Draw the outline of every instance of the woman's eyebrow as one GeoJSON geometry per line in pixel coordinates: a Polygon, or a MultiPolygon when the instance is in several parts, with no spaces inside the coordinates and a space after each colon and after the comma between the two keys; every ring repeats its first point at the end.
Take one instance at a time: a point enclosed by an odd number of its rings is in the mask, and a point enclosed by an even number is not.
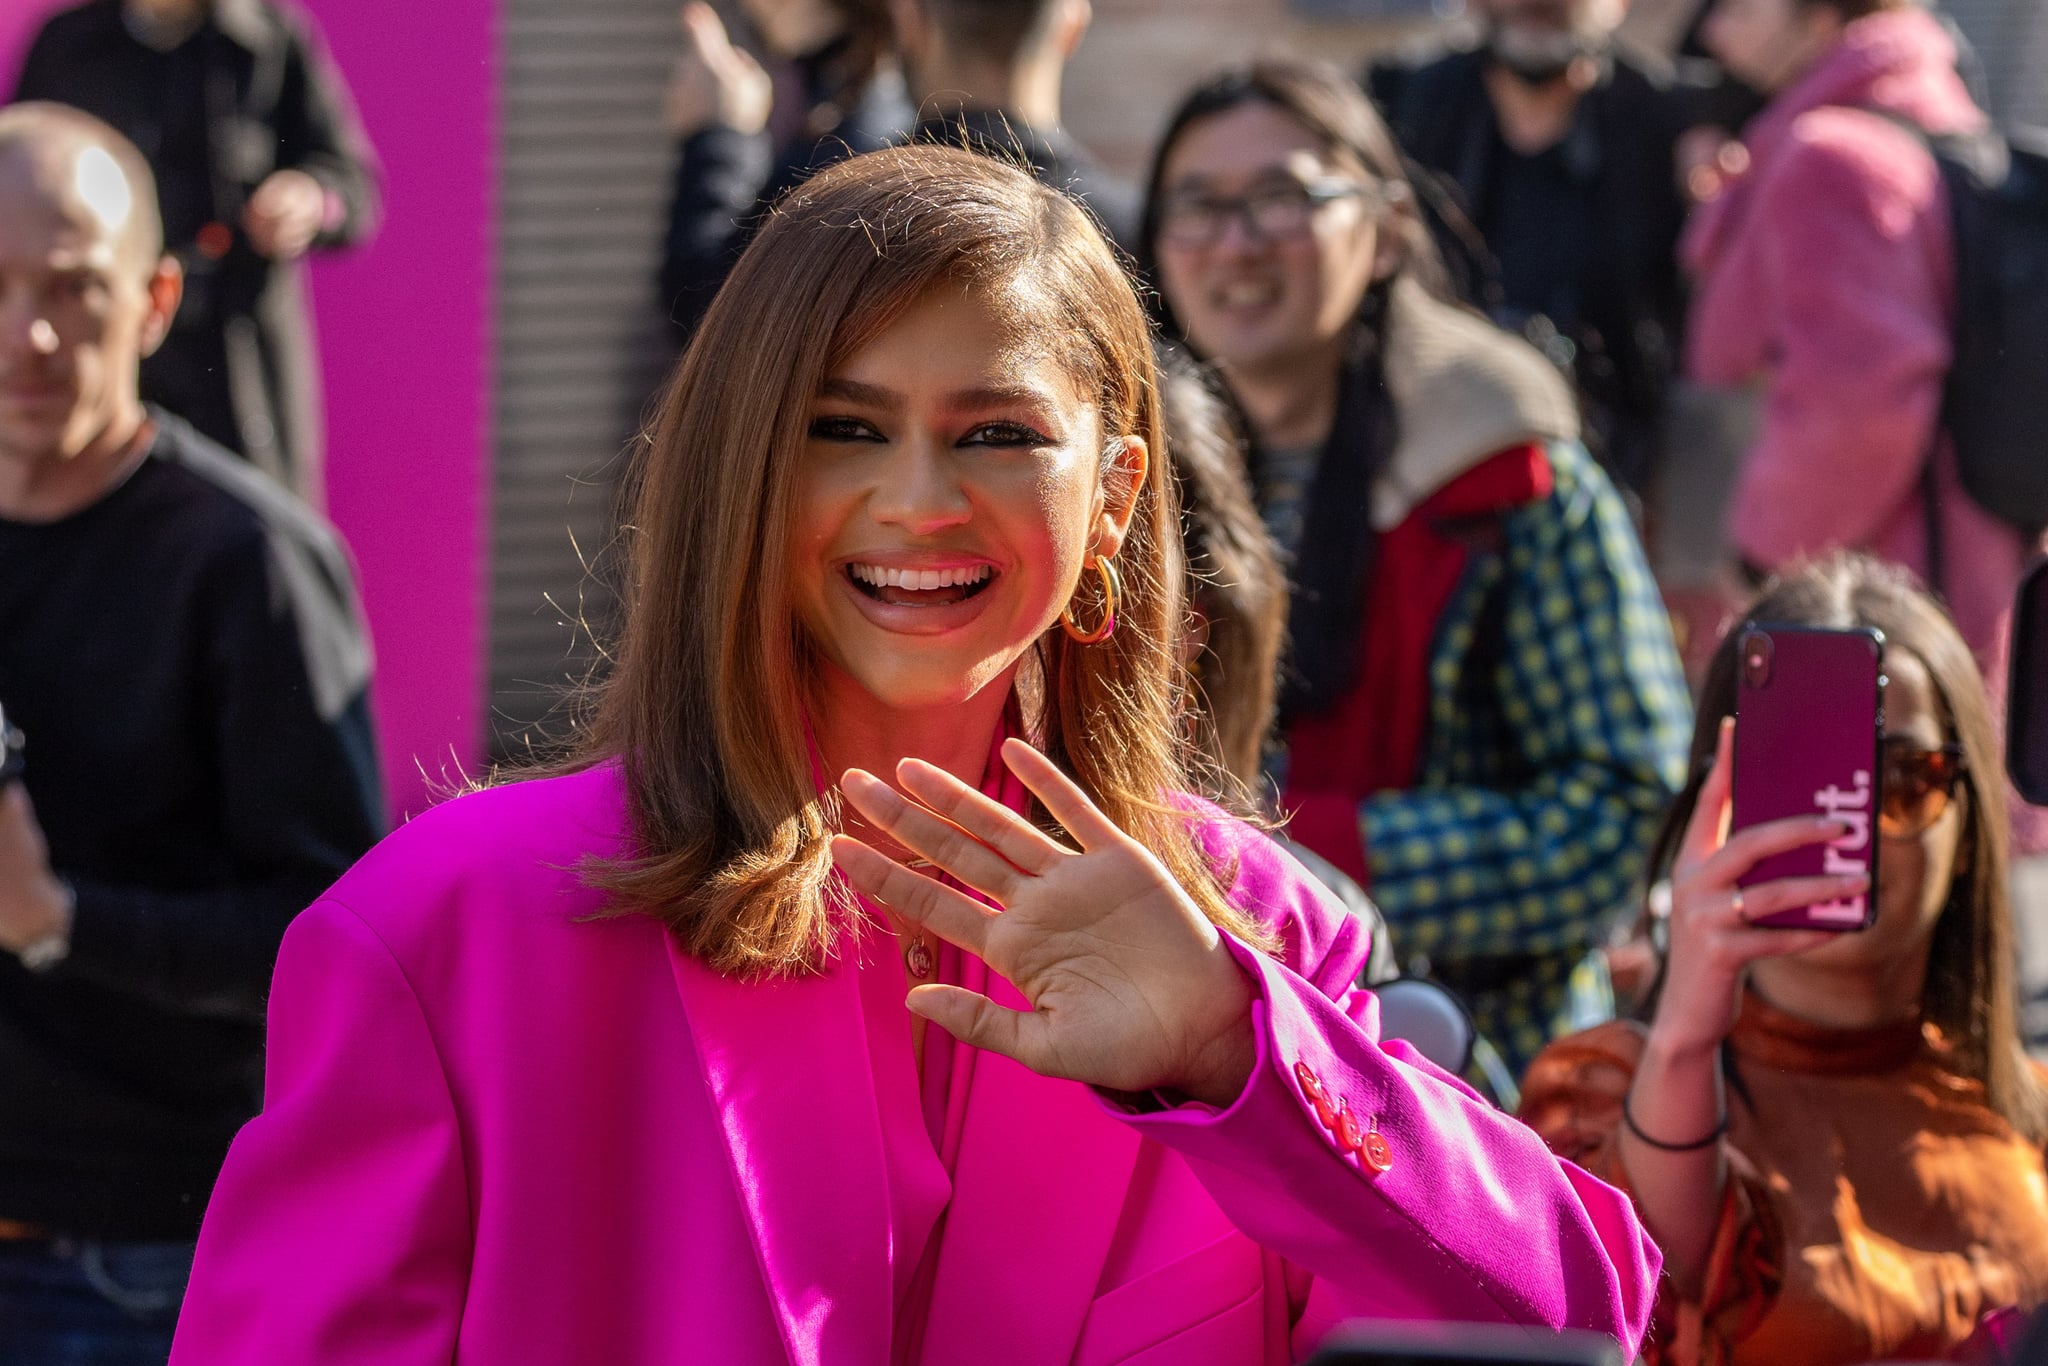
{"type": "Polygon", "coordinates": [[[1302,184],[1302,177],[1286,164],[1270,164],[1255,168],[1240,175],[1221,178],[1198,172],[1186,173],[1166,185],[1165,192],[1169,195],[1203,194],[1216,191],[1223,182],[1237,183],[1247,188],[1266,188],[1277,182],[1302,184]]]}
{"type": "Polygon", "coordinates": [[[973,409],[1019,405],[1037,408],[1051,404],[1054,399],[1042,389],[1031,386],[977,386],[951,392],[945,396],[946,406],[958,409],[973,409]]]}
{"type": "Polygon", "coordinates": [[[901,395],[885,387],[839,377],[830,377],[822,383],[819,390],[819,398],[834,398],[892,412],[901,407],[903,401],[901,395]]]}
{"type": "MultiPolygon", "coordinates": [[[[948,392],[943,398],[943,405],[950,409],[980,409],[1018,405],[1039,408],[1054,403],[1054,397],[1037,385],[978,385],[948,392]]],[[[841,377],[825,379],[819,390],[819,398],[840,400],[887,411],[897,411],[905,404],[903,396],[890,388],[841,377]]]]}

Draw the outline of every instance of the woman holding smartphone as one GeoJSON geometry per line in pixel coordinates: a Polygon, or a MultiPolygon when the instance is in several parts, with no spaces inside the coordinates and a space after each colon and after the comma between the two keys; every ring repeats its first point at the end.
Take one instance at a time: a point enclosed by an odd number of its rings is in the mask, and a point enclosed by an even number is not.
{"type": "Polygon", "coordinates": [[[1668,820],[1652,864],[1671,878],[1667,945],[1648,1025],[1623,1020],[1559,1041],[1538,1058],[1526,1079],[1521,1112],[1557,1150],[1630,1190],[1668,1261],[1648,1361],[1807,1365],[1950,1356],[1995,1312],[2048,1301],[2048,1182],[2042,1163],[2048,1111],[2043,1069],[2028,1061],[2018,1033],[2004,782],[1991,710],[1968,647],[1939,607],[1901,571],[1860,556],[1837,556],[1771,586],[1746,614],[1760,623],[1882,631],[1886,675],[1878,886],[1851,874],[1737,885],[1771,854],[1840,837],[1845,828],[1817,815],[1727,833],[1739,631],[1725,638],[1709,669],[1694,746],[1695,777],[1668,820]],[[1868,929],[1846,932],[1763,929],[1752,920],[1869,890],[1876,908],[1868,929]]]}
{"type": "Polygon", "coordinates": [[[637,476],[624,636],[577,753],[554,774],[465,795],[411,822],[292,927],[275,977],[266,1111],[240,1135],[210,1205],[175,1358],[186,1363],[1293,1361],[1336,1320],[1363,1313],[1594,1328],[1634,1346],[1657,1265],[1627,1203],[1399,1044],[1377,1042],[1373,998],[1355,987],[1365,939],[1266,838],[1193,795],[1174,707],[1183,569],[1145,316],[1110,249],[1077,206],[1016,170],[965,152],[912,147],[848,160],[785,199],[744,255],[676,371],[637,476]]]}

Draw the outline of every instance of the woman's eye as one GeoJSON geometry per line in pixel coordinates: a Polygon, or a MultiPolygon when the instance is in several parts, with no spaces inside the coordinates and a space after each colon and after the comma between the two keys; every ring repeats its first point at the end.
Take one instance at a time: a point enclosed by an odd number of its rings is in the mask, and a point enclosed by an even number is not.
{"type": "Polygon", "coordinates": [[[812,439],[837,442],[880,441],[885,439],[872,425],[864,421],[848,417],[820,417],[813,420],[809,433],[812,439]]]}
{"type": "Polygon", "coordinates": [[[1052,439],[1036,429],[1017,423],[1000,422],[985,424],[968,433],[960,444],[1004,447],[1041,447],[1055,444],[1052,439]]]}

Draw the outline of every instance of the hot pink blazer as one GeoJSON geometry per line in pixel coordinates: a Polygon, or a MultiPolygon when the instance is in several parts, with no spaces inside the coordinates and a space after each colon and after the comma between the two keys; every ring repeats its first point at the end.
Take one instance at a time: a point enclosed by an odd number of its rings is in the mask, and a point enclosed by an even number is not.
{"type": "MultiPolygon", "coordinates": [[[[851,968],[778,984],[745,984],[712,974],[647,918],[588,920],[601,903],[575,872],[584,855],[623,848],[627,817],[615,769],[486,790],[445,804],[394,834],[294,923],[275,971],[266,1109],[238,1136],[208,1211],[172,1361],[184,1366],[337,1363],[888,1363],[893,1300],[878,1111],[851,968]]],[[[1280,960],[1232,945],[1257,985],[1258,1068],[1236,1104],[1131,1116],[1091,1091],[984,1053],[975,1070],[924,1343],[928,1363],[1275,1363],[1298,1359],[1335,1321],[1361,1315],[1590,1327],[1635,1345],[1646,1325],[1659,1261],[1624,1196],[1550,1155],[1538,1138],[1397,1043],[1377,1044],[1375,1000],[1354,986],[1368,944],[1283,853],[1250,829],[1217,815],[1205,831],[1213,850],[1241,863],[1233,894],[1280,926],[1280,960]],[[1376,1175],[1320,1123],[1302,1076],[1378,1124],[1392,1168],[1376,1175]]],[[[995,978],[998,1000],[1024,1003],[995,978]]]]}

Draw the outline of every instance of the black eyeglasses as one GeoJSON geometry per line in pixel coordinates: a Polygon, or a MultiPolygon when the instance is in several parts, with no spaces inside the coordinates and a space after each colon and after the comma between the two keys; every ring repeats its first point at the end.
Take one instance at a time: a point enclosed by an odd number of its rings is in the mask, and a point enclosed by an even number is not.
{"type": "Polygon", "coordinates": [[[1964,755],[1960,745],[1950,744],[1930,749],[1919,746],[1907,736],[1885,738],[1883,749],[1884,768],[1879,826],[1880,834],[1889,839],[1910,839],[1924,832],[1947,811],[1957,783],[1965,777],[1964,755]]]}
{"type": "Polygon", "coordinates": [[[1309,182],[1290,180],[1271,184],[1238,196],[1218,196],[1194,193],[1178,194],[1167,199],[1160,219],[1160,235],[1163,242],[1181,248],[1203,248],[1219,241],[1231,220],[1242,219],[1250,236],[1266,241],[1293,239],[1307,232],[1317,210],[1339,200],[1368,196],[1383,201],[1394,198],[1392,185],[1375,189],[1338,177],[1309,182]]]}

